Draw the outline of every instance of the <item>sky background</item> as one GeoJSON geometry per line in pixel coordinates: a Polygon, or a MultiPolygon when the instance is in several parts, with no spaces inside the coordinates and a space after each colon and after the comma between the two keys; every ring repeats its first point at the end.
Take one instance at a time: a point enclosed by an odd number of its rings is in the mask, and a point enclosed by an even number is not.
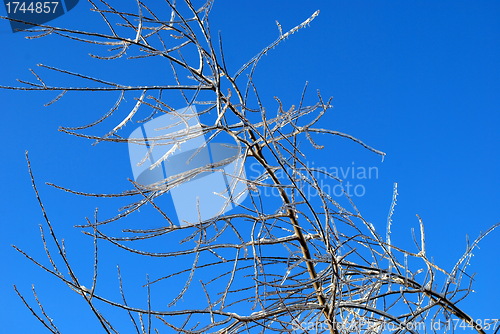
{"type": "MultiPolygon", "coordinates": [[[[393,242],[401,246],[412,248],[411,228],[418,228],[417,213],[425,221],[428,251],[437,265],[449,270],[465,250],[467,238],[473,239],[500,220],[499,148],[500,98],[500,1],[384,1],[380,0],[328,1],[227,1],[216,1],[211,19],[213,32],[222,31],[227,65],[235,71],[278,36],[275,19],[287,30],[303,21],[319,8],[322,12],[307,29],[302,29],[261,60],[254,79],[270,111],[276,109],[273,96],[281,97],[285,107],[298,103],[305,81],[309,86],[309,101],[313,104],[316,88],[326,97],[333,96],[334,108],[323,118],[323,127],[349,133],[387,154],[382,163],[380,157],[347,140],[325,136],[317,139],[324,149],[307,151],[308,159],[317,166],[345,168],[351,166],[378,168],[378,177],[367,180],[351,180],[365,189],[364,196],[353,198],[361,212],[384,234],[394,181],[399,185],[398,203],[393,219],[393,242]]],[[[0,252],[4,268],[0,280],[0,314],[4,333],[42,333],[43,329],[24,307],[12,288],[13,283],[29,297],[31,285],[35,283],[57,322],[70,333],[90,333],[97,325],[75,310],[82,301],[73,293],[13,250],[12,243],[38,258],[44,257],[38,230],[42,219],[28,176],[24,152],[29,150],[35,175],[49,215],[68,245],[72,245],[75,258],[91,267],[91,243],[71,227],[82,223],[98,204],[107,214],[104,202],[72,196],[46,186],[43,182],[51,182],[78,190],[99,193],[119,192],[129,188],[127,180],[131,175],[126,145],[99,145],[58,132],[59,126],[79,126],[95,120],[113,105],[118,95],[108,93],[70,94],[50,107],[42,107],[57,94],[0,90],[2,105],[1,185],[0,206],[2,229],[0,252]]],[[[124,61],[108,62],[91,59],[86,45],[55,37],[27,40],[24,33],[12,33],[7,21],[0,21],[0,85],[16,85],[15,79],[32,79],[28,69],[42,63],[125,83],[169,83],[167,64],[152,62],[146,66],[124,61]]],[[[473,288],[475,292],[459,304],[476,319],[499,318],[500,231],[494,231],[476,250],[469,273],[475,273],[473,288]]],[[[53,21],[54,25],[83,30],[105,29],[97,14],[89,13],[89,3],[82,1],[72,11],[53,21]]],[[[71,83],[65,77],[41,71],[53,85],[71,83]]],[[[104,263],[115,269],[117,259],[107,259],[104,263]]],[[[130,282],[136,276],[130,269],[130,282]]],[[[6,14],[0,6],[0,15],[6,14]]]]}

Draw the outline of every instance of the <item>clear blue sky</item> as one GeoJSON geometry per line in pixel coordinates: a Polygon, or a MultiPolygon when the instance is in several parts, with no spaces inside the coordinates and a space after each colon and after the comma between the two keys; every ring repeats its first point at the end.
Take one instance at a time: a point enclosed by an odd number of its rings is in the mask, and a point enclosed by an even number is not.
{"type": "MultiPolygon", "coordinates": [[[[385,160],[348,141],[329,137],[318,138],[326,149],[307,152],[316,166],[346,168],[350,166],[377,167],[379,177],[368,180],[352,180],[364,187],[365,195],[354,199],[362,212],[383,234],[394,182],[399,184],[399,195],[393,226],[393,240],[398,245],[412,247],[411,228],[419,227],[415,214],[419,214],[426,224],[428,252],[437,264],[449,270],[466,248],[466,234],[472,239],[500,220],[500,148],[500,2],[492,0],[392,1],[373,0],[335,1],[227,1],[216,1],[212,15],[212,31],[222,31],[228,65],[235,70],[277,37],[276,19],[286,31],[301,22],[319,8],[322,12],[307,29],[301,30],[263,58],[256,74],[256,82],[270,111],[276,107],[271,97],[279,96],[286,106],[297,103],[306,80],[311,92],[319,88],[324,96],[333,96],[334,109],[324,119],[322,126],[348,133],[387,153],[385,160]]],[[[91,244],[70,227],[83,222],[101,202],[69,196],[42,184],[47,181],[88,192],[118,192],[128,188],[127,178],[131,176],[126,146],[103,145],[91,146],[90,142],[57,132],[59,126],[75,126],[89,123],[104,113],[116,100],[117,94],[69,95],[51,107],[42,107],[54,94],[0,91],[2,104],[1,191],[0,210],[3,227],[0,248],[4,271],[0,278],[0,310],[3,333],[42,333],[43,329],[24,307],[12,290],[14,283],[28,296],[32,284],[37,284],[44,299],[56,297],[47,303],[53,317],[69,333],[90,333],[96,324],[74,310],[82,302],[63,286],[17,254],[10,245],[15,244],[40,258],[44,256],[37,227],[42,221],[30,183],[23,152],[30,151],[34,171],[49,213],[68,245],[74,243],[74,257],[91,266],[91,244]]],[[[0,20],[0,85],[15,85],[15,78],[32,79],[28,69],[42,63],[125,83],[169,82],[167,64],[151,62],[142,67],[119,61],[111,63],[90,59],[84,45],[54,37],[26,41],[23,33],[11,33],[7,22],[0,20]]],[[[500,231],[496,231],[483,241],[472,261],[471,273],[475,273],[474,294],[459,304],[475,318],[500,318],[498,303],[500,299],[500,231]]],[[[70,12],[55,20],[52,24],[81,30],[105,29],[98,16],[89,12],[90,5],[83,1],[70,12]]],[[[45,72],[50,84],[65,83],[66,78],[45,72]]],[[[111,273],[119,259],[108,259],[111,273]]]]}

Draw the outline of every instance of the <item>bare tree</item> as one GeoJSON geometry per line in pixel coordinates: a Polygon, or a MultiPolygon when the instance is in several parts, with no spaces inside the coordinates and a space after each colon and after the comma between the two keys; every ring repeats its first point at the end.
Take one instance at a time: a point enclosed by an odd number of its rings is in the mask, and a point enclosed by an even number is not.
{"type": "MultiPolygon", "coordinates": [[[[90,194],[52,184],[56,188],[82,196],[131,198],[131,202],[117,216],[100,220],[97,213],[80,228],[94,240],[94,260],[92,286],[84,287],[44,208],[30,167],[31,180],[46,223],[41,235],[48,260],[47,265],[17,248],[21,254],[80,294],[106,333],[130,332],[229,333],[252,332],[349,333],[353,332],[380,333],[388,329],[396,333],[427,331],[416,323],[445,323],[457,318],[481,334],[494,327],[488,323],[478,323],[456,304],[471,291],[471,279],[465,272],[477,242],[499,225],[494,226],[472,243],[449,273],[427,258],[424,225],[420,217],[420,236],[415,239],[414,250],[404,249],[391,243],[391,222],[397,199],[396,183],[384,237],[365,219],[353,204],[348,209],[340,205],[318,182],[319,175],[335,182],[342,182],[324,170],[310,167],[300,145],[322,150],[315,138],[320,134],[345,138],[380,156],[384,153],[347,134],[319,127],[318,122],[331,107],[331,101],[318,94],[312,104],[305,88],[297,106],[285,107],[277,97],[276,110],[262,103],[252,77],[260,59],[284,40],[307,26],[319,15],[318,11],[286,33],[278,23],[279,37],[234,73],[225,65],[221,36],[215,38],[210,28],[209,15],[213,2],[209,1],[200,5],[189,0],[147,4],[137,0],[138,11],[134,13],[121,11],[102,0],[89,1],[95,11],[108,26],[108,32],[91,32],[40,25],[31,31],[30,39],[54,35],[110,49],[107,56],[92,55],[103,60],[156,57],[163,60],[171,69],[175,85],[125,85],[45,65],[40,67],[91,82],[86,86],[49,86],[34,70],[35,82],[22,81],[24,87],[4,86],[0,88],[33,91],[54,91],[58,94],[50,105],[69,92],[118,92],[117,103],[101,118],[85,126],[60,129],[64,133],[100,142],[172,147],[181,141],[178,132],[163,135],[128,139],[119,133],[125,125],[134,121],[141,124],[157,116],[175,114],[177,109],[164,98],[164,92],[176,91],[188,107],[195,104],[208,122],[196,127],[187,126],[182,139],[207,138],[206,143],[191,155],[196,156],[205,146],[216,142],[218,138],[230,139],[237,154],[172,175],[153,184],[131,181],[131,190],[118,194],[90,194]],[[107,291],[99,289],[99,243],[113,244],[124,253],[162,259],[166,264],[184,257],[185,269],[166,265],[162,276],[153,278],[143,287],[148,291],[147,309],[130,305],[120,276],[117,284],[122,296],[121,300],[109,299],[107,291]],[[228,205],[241,204],[235,210],[221,213],[209,219],[202,219],[200,209],[192,207],[201,219],[184,224],[175,224],[171,216],[157,201],[167,193],[203,174],[221,172],[244,186],[240,192],[218,193],[228,205]],[[109,233],[105,228],[139,211],[142,207],[152,207],[164,218],[164,227],[155,229],[128,229],[118,234],[109,233]],[[179,285],[179,275],[188,279],[168,306],[156,304],[158,297],[149,290],[156,284],[168,282],[179,285]],[[85,132],[108,121],[120,111],[125,96],[135,96],[135,106],[121,117],[122,121],[99,137],[85,132]],[[112,323],[103,310],[106,305],[129,316],[132,329],[125,329],[125,324],[112,323]],[[178,301],[185,297],[199,296],[201,290],[204,296],[204,308],[180,308],[178,301]],[[166,235],[178,242],[153,251],[144,245],[166,235]],[[257,163],[261,174],[256,179],[244,176],[244,164],[257,163]],[[224,167],[238,157],[243,163],[229,173],[224,167]],[[242,204],[236,199],[249,191],[249,199],[242,204]],[[276,192],[276,199],[266,199],[265,192],[276,192]]],[[[35,292],[38,311],[18,292],[28,308],[51,333],[60,333],[55,323],[45,311],[35,292]]],[[[157,160],[157,165],[168,159],[175,148],[157,160]]]]}

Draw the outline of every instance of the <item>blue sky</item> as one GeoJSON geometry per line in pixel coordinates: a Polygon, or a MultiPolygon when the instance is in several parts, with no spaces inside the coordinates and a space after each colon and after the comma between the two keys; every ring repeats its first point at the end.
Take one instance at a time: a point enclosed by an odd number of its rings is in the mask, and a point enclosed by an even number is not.
{"type": "MultiPolygon", "coordinates": [[[[411,228],[419,227],[415,214],[419,214],[426,224],[428,251],[438,265],[449,269],[465,250],[467,234],[472,240],[500,220],[499,148],[500,100],[500,3],[496,1],[367,1],[255,1],[217,1],[212,14],[212,30],[222,32],[228,66],[235,70],[277,37],[276,19],[286,31],[301,22],[319,8],[321,13],[308,28],[298,32],[262,59],[255,80],[269,109],[276,108],[272,96],[279,96],[286,106],[297,104],[305,82],[309,83],[310,101],[314,102],[314,91],[319,88],[324,96],[333,96],[334,109],[323,119],[323,127],[346,132],[387,153],[384,160],[349,141],[330,137],[319,137],[317,141],[326,146],[322,151],[308,150],[308,159],[317,166],[345,168],[353,166],[378,168],[378,177],[367,180],[352,180],[363,186],[364,196],[354,198],[360,210],[383,234],[394,182],[399,184],[399,195],[393,225],[393,240],[398,245],[412,247],[411,228]]],[[[128,188],[127,178],[131,177],[126,146],[103,145],[91,146],[90,142],[58,132],[57,127],[82,125],[96,119],[116,102],[116,94],[71,94],[49,107],[43,107],[55,94],[1,91],[3,128],[1,209],[3,230],[0,246],[4,272],[0,279],[0,303],[3,331],[11,333],[40,333],[42,328],[23,306],[11,288],[14,283],[29,296],[31,284],[38,286],[42,297],[57,296],[47,303],[54,318],[70,333],[88,333],[95,325],[92,321],[75,324],[86,316],[75,312],[80,301],[63,286],[24,259],[10,247],[15,244],[40,258],[44,256],[37,227],[42,221],[30,183],[23,152],[29,149],[35,174],[48,211],[68,245],[73,243],[78,261],[91,263],[91,244],[70,226],[82,223],[98,204],[105,214],[112,211],[96,200],[77,198],[43,185],[46,181],[88,192],[118,192],[128,188]]],[[[171,81],[164,63],[105,62],[88,58],[89,50],[78,43],[53,37],[27,40],[24,33],[11,33],[7,22],[0,20],[0,39],[3,51],[0,55],[0,85],[14,85],[16,78],[31,79],[28,69],[42,63],[126,83],[171,81]]],[[[473,259],[470,273],[475,273],[474,294],[459,304],[475,318],[499,318],[500,231],[496,231],[482,242],[473,259]]],[[[88,12],[89,4],[83,1],[70,12],[52,22],[56,25],[84,30],[106,29],[97,16],[88,12]]],[[[69,82],[63,77],[40,71],[52,84],[69,82]]],[[[116,261],[108,259],[112,271],[116,261]]]]}

